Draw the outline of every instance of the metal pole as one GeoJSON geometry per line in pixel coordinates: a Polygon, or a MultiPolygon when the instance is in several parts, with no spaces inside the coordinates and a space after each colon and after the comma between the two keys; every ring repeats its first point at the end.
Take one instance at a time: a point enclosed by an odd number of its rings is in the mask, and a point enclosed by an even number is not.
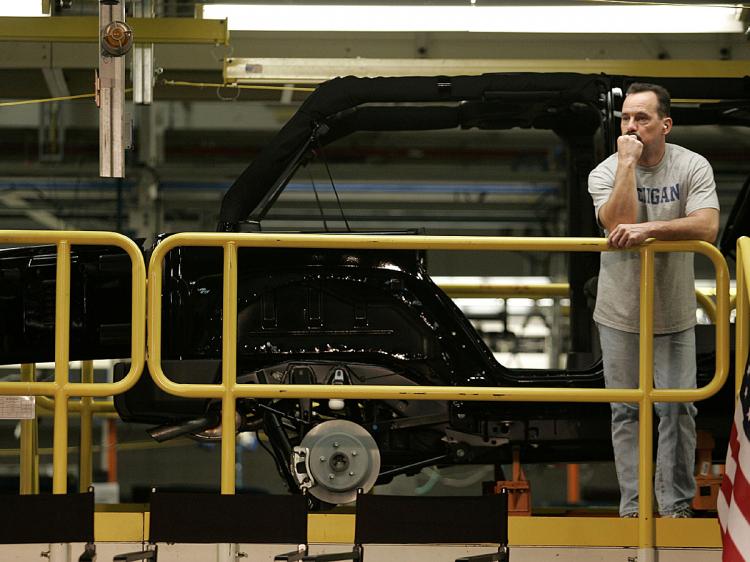
{"type": "MultiPolygon", "coordinates": [[[[92,483],[93,470],[92,463],[92,444],[93,422],[92,397],[82,397],[80,409],[80,439],[79,462],[79,492],[86,492],[92,483]]],[[[94,383],[94,372],[93,361],[87,360],[81,362],[81,382],[90,383],[94,383]]]]}
{"type": "Polygon", "coordinates": [[[236,384],[237,312],[237,259],[238,255],[237,246],[234,242],[228,242],[224,246],[223,311],[222,359],[222,371],[224,392],[222,399],[222,445],[221,494],[235,494],[235,468],[236,450],[235,419],[236,405],[234,393],[236,384]]]}
{"type": "Polygon", "coordinates": [[[652,499],[653,489],[653,410],[650,393],[653,388],[653,314],[654,292],[654,250],[648,246],[640,249],[641,259],[640,299],[639,386],[642,394],[639,403],[639,488],[638,558],[639,562],[655,562],[655,523],[653,515],[653,503],[652,499]]]}
{"type": "Polygon", "coordinates": [[[67,494],[67,468],[68,422],[67,396],[66,387],[69,381],[69,338],[70,316],[70,243],[66,240],[60,240],[57,245],[56,284],[55,347],[55,388],[53,451],[53,494],[67,494]]]}
{"type": "MultiPolygon", "coordinates": [[[[153,43],[138,43],[133,48],[133,56],[131,68],[133,80],[133,100],[134,104],[150,105],[153,99],[153,57],[154,47],[153,43]]],[[[154,7],[151,0],[142,0],[134,2],[133,12],[134,17],[150,18],[154,18],[154,7]]]]}
{"type": "MultiPolygon", "coordinates": [[[[20,421],[20,465],[19,488],[20,494],[31,494],[38,493],[38,452],[37,431],[38,425],[36,415],[33,419],[23,420],[20,421]]],[[[22,382],[33,382],[35,377],[35,364],[22,364],[20,374],[22,382]]]]}
{"type": "Polygon", "coordinates": [[[735,354],[735,393],[738,397],[745,372],[749,343],[748,339],[750,318],[747,317],[750,312],[748,292],[749,288],[746,284],[750,278],[745,274],[746,261],[749,257],[743,250],[750,250],[750,238],[743,237],[737,240],[736,263],[736,299],[735,354]]]}

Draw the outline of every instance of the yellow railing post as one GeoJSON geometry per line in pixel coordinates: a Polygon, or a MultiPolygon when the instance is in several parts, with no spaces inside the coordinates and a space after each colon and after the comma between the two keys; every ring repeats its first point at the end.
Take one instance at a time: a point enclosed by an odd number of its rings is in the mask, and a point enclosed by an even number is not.
{"type": "MultiPolygon", "coordinates": [[[[91,485],[93,477],[92,456],[93,411],[92,407],[93,397],[82,397],[80,401],[80,438],[79,461],[79,492],[86,492],[91,485]]],[[[81,362],[81,382],[86,383],[94,383],[94,368],[92,360],[86,360],[81,362]]]]}
{"type": "Polygon", "coordinates": [[[736,261],[736,298],[735,343],[735,393],[738,397],[744,376],[748,356],[750,329],[750,309],[749,305],[750,297],[750,258],[750,237],[742,237],[737,240],[736,261]]]}
{"type": "Polygon", "coordinates": [[[654,251],[648,245],[640,248],[641,275],[640,280],[640,328],[639,351],[639,387],[641,394],[639,405],[639,547],[638,561],[649,562],[654,561],[655,528],[652,497],[653,483],[653,410],[650,393],[653,388],[653,315],[654,293],[654,251]]]}
{"type": "Polygon", "coordinates": [[[222,429],[221,452],[222,456],[221,477],[221,494],[234,494],[236,486],[236,472],[235,468],[236,458],[236,441],[235,428],[236,406],[235,396],[236,380],[237,320],[237,264],[238,252],[237,245],[230,241],[224,245],[223,309],[222,358],[222,380],[223,384],[222,409],[222,429]]]}
{"type": "MultiPolygon", "coordinates": [[[[36,414],[33,419],[21,420],[20,425],[20,461],[19,488],[20,494],[35,494],[39,492],[38,453],[38,424],[36,414]]],[[[20,379],[23,382],[33,382],[35,375],[35,364],[21,364],[20,379]]]]}
{"type": "Polygon", "coordinates": [[[53,494],[67,494],[67,462],[68,420],[67,402],[68,398],[66,388],[69,381],[69,340],[70,318],[70,243],[66,240],[60,240],[57,245],[56,272],[55,353],[55,400],[53,442],[53,494]]]}

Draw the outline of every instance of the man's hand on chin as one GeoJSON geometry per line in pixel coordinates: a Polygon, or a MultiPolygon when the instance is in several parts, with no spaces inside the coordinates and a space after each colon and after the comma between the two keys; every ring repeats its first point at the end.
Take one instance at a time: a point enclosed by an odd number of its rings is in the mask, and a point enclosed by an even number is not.
{"type": "Polygon", "coordinates": [[[608,243],[611,248],[628,248],[639,245],[646,241],[649,237],[649,230],[646,223],[638,223],[636,224],[620,224],[613,229],[608,238],[608,243]]]}

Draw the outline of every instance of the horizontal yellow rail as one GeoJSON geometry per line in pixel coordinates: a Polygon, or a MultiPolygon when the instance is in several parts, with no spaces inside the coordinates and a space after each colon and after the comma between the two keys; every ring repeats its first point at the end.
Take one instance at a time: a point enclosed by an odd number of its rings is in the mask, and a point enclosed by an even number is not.
{"type": "Polygon", "coordinates": [[[473,298],[482,297],[506,299],[517,298],[539,299],[555,297],[565,298],[569,296],[569,283],[521,284],[475,283],[463,283],[447,282],[437,284],[447,295],[453,298],[473,298]]]}
{"type": "MultiPolygon", "coordinates": [[[[98,400],[93,402],[87,407],[93,414],[108,414],[116,412],[113,400],[98,400]]],[[[36,404],[40,409],[48,411],[54,411],[54,401],[48,397],[44,396],[36,396],[36,404]]],[[[79,403],[71,402],[68,408],[70,412],[78,412],[82,411],[82,405],[79,403]]]]}
{"type": "MultiPolygon", "coordinates": [[[[453,298],[473,298],[482,297],[506,299],[518,298],[537,299],[552,298],[556,297],[563,298],[570,296],[569,283],[517,284],[480,283],[461,283],[447,282],[438,284],[440,288],[453,298]]],[[[715,295],[715,290],[696,289],[695,294],[698,303],[712,322],[716,323],[716,306],[711,297],[715,295]]],[[[734,298],[730,292],[730,311],[734,305],[734,298]]]]}

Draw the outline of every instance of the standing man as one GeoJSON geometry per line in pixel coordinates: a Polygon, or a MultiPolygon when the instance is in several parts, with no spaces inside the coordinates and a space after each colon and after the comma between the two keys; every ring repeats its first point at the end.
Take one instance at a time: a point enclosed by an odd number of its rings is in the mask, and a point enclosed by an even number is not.
{"type": "MultiPolygon", "coordinates": [[[[661,86],[636,82],[628,88],[622,109],[621,132],[617,142],[617,152],[598,165],[589,175],[589,191],[593,199],[597,220],[604,229],[611,247],[617,249],[632,248],[651,238],[662,240],[701,240],[713,243],[718,233],[719,209],[712,169],[705,157],[665,141],[672,128],[669,93],[661,86]]],[[[692,253],[657,253],[655,261],[654,318],[654,387],[659,388],[696,388],[694,271],[692,253]]],[[[639,383],[639,334],[640,260],[638,252],[602,252],[594,319],[600,334],[606,388],[637,388],[639,383]]],[[[690,504],[695,492],[694,465],[696,438],[694,418],[697,410],[692,403],[655,403],[658,420],[658,445],[654,487],[660,515],[671,517],[691,517],[690,504]]],[[[621,497],[619,512],[622,517],[638,516],[638,404],[612,402],[612,438],[621,497]]]]}

